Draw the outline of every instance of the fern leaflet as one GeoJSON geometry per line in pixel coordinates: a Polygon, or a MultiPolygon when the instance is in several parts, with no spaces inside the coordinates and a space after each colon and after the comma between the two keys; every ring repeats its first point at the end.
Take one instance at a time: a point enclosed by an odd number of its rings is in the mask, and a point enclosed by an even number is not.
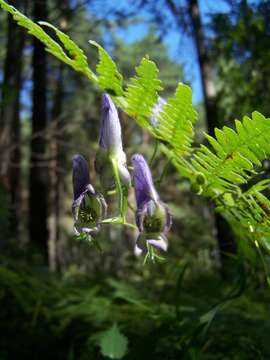
{"type": "Polygon", "coordinates": [[[158,119],[159,123],[157,129],[157,133],[160,139],[169,144],[171,148],[175,151],[178,156],[187,154],[190,150],[191,144],[194,136],[193,125],[197,118],[197,113],[192,105],[192,92],[189,86],[179,83],[174,97],[169,99],[167,103],[162,110],[158,119]]]}
{"type": "Polygon", "coordinates": [[[195,154],[192,160],[192,164],[196,170],[204,174],[208,181],[208,186],[203,190],[208,194],[217,194],[229,190],[233,191],[236,186],[247,182],[255,172],[255,165],[260,166],[262,161],[270,154],[270,146],[269,142],[270,130],[270,119],[267,119],[257,111],[252,114],[252,119],[245,117],[242,123],[236,119],[236,131],[225,126],[223,130],[215,129],[216,139],[206,134],[206,137],[214,150],[212,152],[208,147],[201,145],[200,149],[195,154]]]}
{"type": "Polygon", "coordinates": [[[139,124],[144,128],[148,128],[152,133],[153,130],[148,119],[151,115],[154,106],[157,101],[158,95],[158,91],[162,89],[161,85],[161,81],[157,78],[158,70],[155,63],[146,58],[142,58],[140,65],[136,69],[137,76],[131,78],[125,92],[125,95],[127,103],[125,110],[130,116],[134,117],[139,124]]]}
{"type": "Polygon", "coordinates": [[[94,41],[90,41],[90,45],[91,44],[97,47],[99,54],[99,62],[96,68],[97,74],[99,75],[98,79],[98,83],[100,87],[108,93],[113,96],[123,96],[122,81],[123,77],[119,72],[116,65],[111,58],[107,52],[98,44],[94,41]]]}

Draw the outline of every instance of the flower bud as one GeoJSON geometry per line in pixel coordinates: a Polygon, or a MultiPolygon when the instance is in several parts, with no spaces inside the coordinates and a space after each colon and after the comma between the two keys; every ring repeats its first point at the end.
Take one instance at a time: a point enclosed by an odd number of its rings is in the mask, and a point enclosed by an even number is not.
{"type": "Polygon", "coordinates": [[[197,184],[202,185],[204,185],[206,183],[206,179],[204,174],[200,173],[199,172],[196,176],[196,180],[197,184]]]}
{"type": "Polygon", "coordinates": [[[143,243],[147,243],[159,249],[166,251],[167,249],[167,240],[165,235],[167,234],[171,226],[172,221],[172,217],[166,205],[160,201],[159,196],[154,186],[150,170],[145,160],[142,155],[137,154],[132,157],[132,161],[134,169],[134,186],[137,205],[136,218],[136,223],[140,233],[137,242],[138,247],[143,248],[143,243]]]}
{"type": "Polygon", "coordinates": [[[99,149],[96,155],[95,167],[97,172],[99,173],[102,185],[105,189],[112,189],[115,185],[111,162],[112,157],[116,161],[121,182],[129,188],[131,182],[130,175],[127,168],[126,162],[126,155],[123,150],[122,141],[120,120],[119,119],[117,110],[113,102],[108,94],[103,94],[102,99],[102,118],[99,142],[99,149]]]}

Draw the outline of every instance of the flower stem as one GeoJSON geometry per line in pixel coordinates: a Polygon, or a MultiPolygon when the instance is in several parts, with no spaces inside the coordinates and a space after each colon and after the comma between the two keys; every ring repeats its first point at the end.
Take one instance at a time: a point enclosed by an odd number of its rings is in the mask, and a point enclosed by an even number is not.
{"type": "Polygon", "coordinates": [[[110,218],[106,219],[101,222],[102,224],[106,224],[121,225],[129,227],[136,230],[137,228],[134,224],[123,221],[124,220],[120,217],[116,217],[114,218],[110,218]]]}
{"type": "Polygon", "coordinates": [[[125,222],[124,224],[123,222],[123,225],[131,228],[135,230],[138,228],[134,225],[135,224],[125,222]]]}
{"type": "Polygon", "coordinates": [[[113,169],[115,180],[117,193],[118,195],[118,206],[121,218],[123,223],[125,222],[125,197],[123,191],[121,182],[120,178],[117,164],[117,160],[113,157],[111,157],[111,161],[113,169]]]}
{"type": "Polygon", "coordinates": [[[153,153],[149,162],[150,167],[152,166],[157,153],[159,143],[158,140],[155,139],[155,144],[153,153]]]}

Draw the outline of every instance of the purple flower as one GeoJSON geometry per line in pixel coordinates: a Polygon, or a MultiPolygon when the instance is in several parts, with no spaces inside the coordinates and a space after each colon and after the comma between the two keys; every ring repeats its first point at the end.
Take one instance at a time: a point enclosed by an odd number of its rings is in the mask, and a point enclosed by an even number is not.
{"type": "Polygon", "coordinates": [[[96,234],[99,229],[100,225],[100,221],[106,216],[107,206],[105,201],[102,195],[96,192],[93,187],[90,183],[89,168],[87,162],[81,155],[77,154],[72,158],[73,164],[73,184],[74,200],[72,206],[72,212],[74,220],[74,230],[76,235],[83,233],[90,235],[96,234]]]}
{"type": "Polygon", "coordinates": [[[157,127],[160,121],[159,122],[159,117],[164,107],[167,103],[167,101],[161,97],[158,97],[158,101],[157,102],[154,106],[152,110],[152,113],[149,119],[151,124],[153,127],[157,127]]]}
{"type": "Polygon", "coordinates": [[[132,158],[133,167],[134,169],[134,181],[135,195],[137,204],[136,219],[136,223],[139,230],[140,234],[137,240],[137,246],[145,251],[147,243],[161,250],[166,251],[168,246],[166,235],[171,227],[172,221],[172,217],[166,205],[160,201],[159,196],[154,186],[150,170],[143,156],[139,154],[135,154],[132,158]]]}
{"type": "Polygon", "coordinates": [[[113,102],[108,94],[103,94],[102,99],[102,117],[99,141],[99,151],[97,152],[95,164],[96,170],[100,175],[101,181],[104,188],[107,189],[114,187],[114,178],[110,162],[113,157],[116,160],[119,174],[122,184],[123,184],[129,187],[131,182],[130,175],[127,168],[126,161],[126,155],[123,150],[120,120],[119,119],[117,110],[113,102]]]}
{"type": "Polygon", "coordinates": [[[121,128],[117,110],[112,100],[108,94],[102,94],[102,121],[99,142],[100,146],[104,149],[108,151],[113,152],[123,151],[122,144],[121,132],[121,128]]]}

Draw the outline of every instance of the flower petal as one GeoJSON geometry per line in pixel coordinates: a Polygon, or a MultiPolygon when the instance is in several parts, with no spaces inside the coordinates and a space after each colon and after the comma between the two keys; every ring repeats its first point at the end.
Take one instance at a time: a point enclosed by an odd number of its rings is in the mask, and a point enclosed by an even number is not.
{"type": "Polygon", "coordinates": [[[172,224],[172,215],[169,209],[165,204],[164,207],[165,205],[166,217],[166,223],[164,231],[165,234],[167,234],[171,228],[172,224]]]}
{"type": "Polygon", "coordinates": [[[156,239],[151,239],[147,240],[148,244],[152,245],[153,246],[159,250],[166,251],[167,251],[168,247],[168,243],[167,238],[163,235],[156,239]]]}
{"type": "Polygon", "coordinates": [[[84,157],[79,154],[75,154],[77,155],[74,155],[72,160],[73,164],[73,185],[74,199],[77,199],[86,189],[86,188],[90,183],[89,169],[88,164],[84,157]]]}
{"type": "Polygon", "coordinates": [[[147,252],[147,243],[152,246],[159,250],[166,251],[167,251],[168,247],[168,241],[166,237],[162,234],[156,237],[158,238],[155,239],[149,238],[148,239],[146,235],[141,233],[138,237],[136,242],[136,246],[140,249],[141,249],[143,253],[147,252]]]}
{"type": "Polygon", "coordinates": [[[142,249],[141,249],[136,245],[138,244],[135,244],[134,249],[134,254],[136,257],[142,255],[143,252],[142,249]]]}
{"type": "Polygon", "coordinates": [[[98,231],[100,226],[100,222],[106,217],[107,209],[107,205],[104,198],[100,193],[96,193],[93,187],[89,184],[86,189],[73,203],[72,208],[72,212],[74,220],[74,230],[76,235],[79,235],[81,233],[85,233],[95,235],[98,231]]]}
{"type": "Polygon", "coordinates": [[[101,126],[99,143],[101,147],[111,152],[122,151],[122,147],[121,128],[117,110],[113,102],[108,94],[102,94],[102,121],[101,126]]]}
{"type": "Polygon", "coordinates": [[[166,236],[172,225],[172,217],[167,206],[162,202],[161,202],[154,186],[150,170],[142,155],[137,154],[132,157],[132,161],[134,169],[134,185],[137,204],[136,219],[136,224],[140,233],[137,240],[137,245],[143,252],[147,252],[147,244],[155,247],[162,251],[166,251],[168,247],[168,242],[166,236]]]}
{"type": "Polygon", "coordinates": [[[147,163],[142,155],[138,154],[134,154],[132,158],[132,162],[134,170],[134,184],[136,200],[138,209],[142,207],[144,204],[152,199],[156,202],[159,198],[154,186],[151,173],[147,163]]]}
{"type": "Polygon", "coordinates": [[[99,149],[96,155],[95,166],[96,170],[100,176],[100,178],[103,188],[107,190],[111,189],[115,187],[115,181],[114,174],[112,170],[112,159],[116,160],[120,178],[123,185],[130,186],[131,182],[130,174],[129,174],[126,163],[126,155],[123,150],[120,120],[119,119],[117,110],[113,102],[108,94],[103,94],[102,99],[102,119],[99,142],[99,149]]]}

